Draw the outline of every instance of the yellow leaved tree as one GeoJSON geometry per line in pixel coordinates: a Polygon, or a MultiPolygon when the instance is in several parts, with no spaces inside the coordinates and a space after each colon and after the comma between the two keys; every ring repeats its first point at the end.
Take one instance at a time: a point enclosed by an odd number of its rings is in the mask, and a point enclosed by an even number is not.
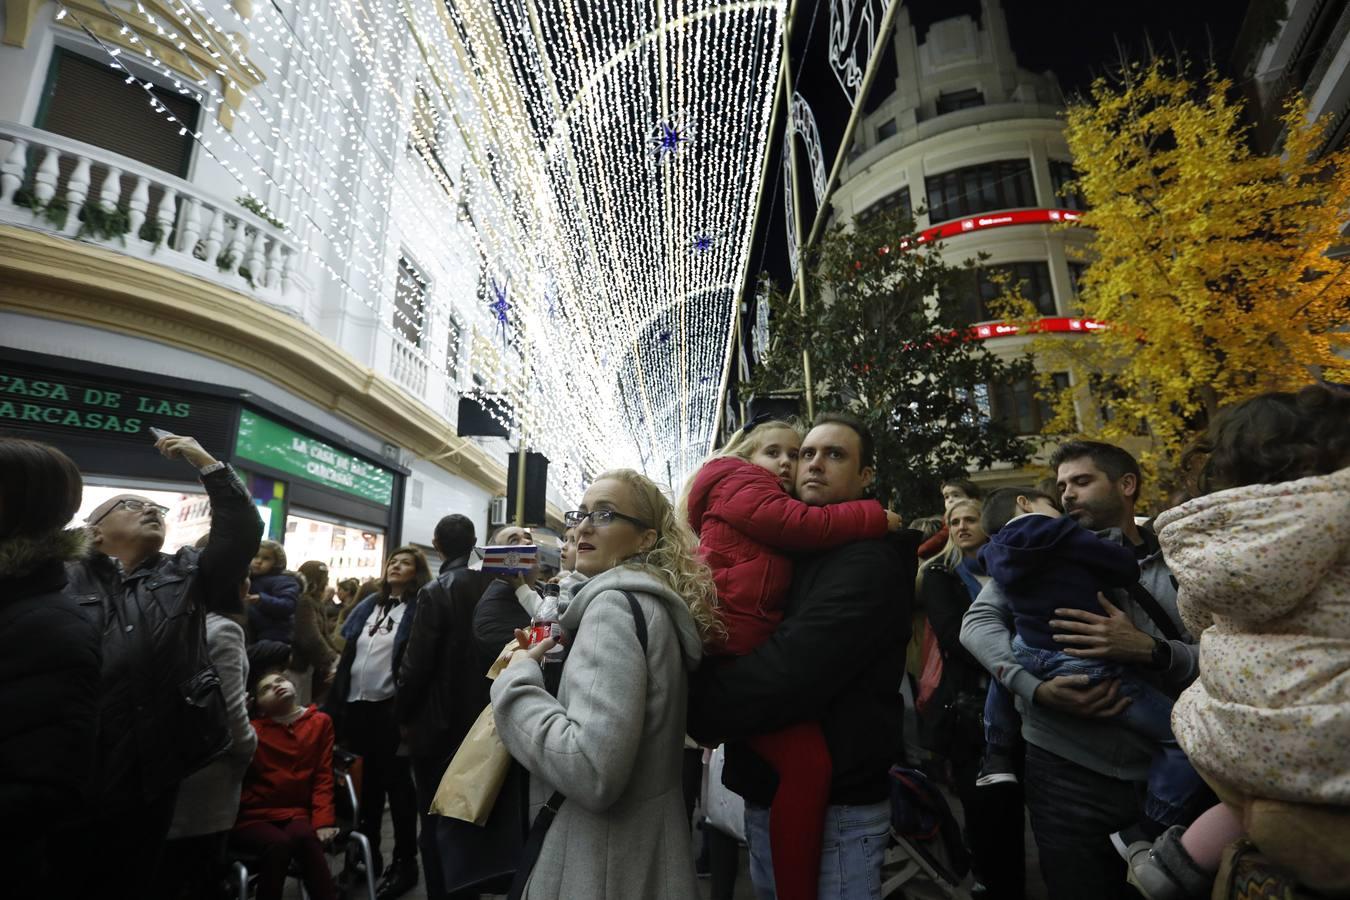
{"type": "MultiPolygon", "coordinates": [[[[1096,401],[1108,414],[1086,416],[1081,425],[1091,437],[1117,442],[1147,433],[1153,448],[1143,454],[1150,469],[1165,476],[1189,438],[1220,406],[1266,390],[1296,388],[1318,377],[1345,382],[1350,376],[1350,283],[1346,260],[1334,258],[1350,213],[1350,151],[1318,155],[1326,130],[1322,123],[1309,123],[1301,100],[1287,106],[1281,155],[1265,156],[1252,152],[1231,83],[1210,72],[1198,80],[1156,61],[1127,67],[1114,79],[1094,82],[1089,99],[1068,108],[1066,136],[1078,174],[1076,186],[1089,207],[1081,222],[1092,235],[1079,295],[1081,315],[1110,323],[1106,331],[1072,340],[1037,339],[1042,371],[1075,370],[1078,384],[1097,384],[1096,401]]],[[[1072,396],[1065,396],[1047,431],[1073,431],[1072,396]]]]}

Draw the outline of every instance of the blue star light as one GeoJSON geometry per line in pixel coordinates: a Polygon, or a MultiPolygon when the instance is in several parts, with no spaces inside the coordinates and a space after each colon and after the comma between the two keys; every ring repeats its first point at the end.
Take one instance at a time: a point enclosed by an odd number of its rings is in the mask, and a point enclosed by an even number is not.
{"type": "Polygon", "coordinates": [[[691,243],[692,249],[696,252],[701,253],[705,252],[713,247],[715,243],[715,239],[710,235],[704,234],[699,234],[694,237],[691,243]]]}
{"type": "Polygon", "coordinates": [[[657,123],[652,133],[652,142],[658,161],[676,156],[684,143],[689,142],[688,130],[672,121],[657,123]]]}

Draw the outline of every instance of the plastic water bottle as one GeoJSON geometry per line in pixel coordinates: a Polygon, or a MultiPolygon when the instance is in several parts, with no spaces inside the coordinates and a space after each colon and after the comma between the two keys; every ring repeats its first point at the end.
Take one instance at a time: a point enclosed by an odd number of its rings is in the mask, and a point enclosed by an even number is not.
{"type": "Polygon", "coordinates": [[[563,657],[564,649],[561,642],[562,632],[559,622],[560,614],[560,587],[556,584],[546,584],[540,604],[532,620],[531,637],[531,647],[550,637],[554,639],[556,645],[546,653],[545,662],[560,662],[563,657]]]}

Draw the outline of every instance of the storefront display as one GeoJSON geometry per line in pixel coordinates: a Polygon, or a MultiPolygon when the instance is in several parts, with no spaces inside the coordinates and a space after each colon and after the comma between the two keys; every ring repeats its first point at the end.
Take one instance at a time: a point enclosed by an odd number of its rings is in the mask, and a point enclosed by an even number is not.
{"type": "Polygon", "coordinates": [[[293,567],[306,560],[318,560],[328,564],[330,584],[349,578],[365,579],[381,577],[385,548],[385,534],[381,531],[374,531],[321,520],[308,515],[292,513],[286,517],[286,528],[283,546],[293,567]]]}

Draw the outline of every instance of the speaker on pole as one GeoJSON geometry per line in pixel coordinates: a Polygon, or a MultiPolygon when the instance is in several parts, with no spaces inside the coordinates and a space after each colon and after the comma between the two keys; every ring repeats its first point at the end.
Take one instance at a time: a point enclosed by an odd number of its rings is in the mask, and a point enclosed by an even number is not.
{"type": "MultiPolygon", "coordinates": [[[[540,526],[546,524],[546,498],[548,459],[542,453],[528,452],[526,456],[525,481],[525,521],[527,525],[540,526]]],[[[519,452],[511,452],[508,459],[507,494],[507,519],[514,523],[517,500],[516,495],[519,478],[519,452]]]]}

